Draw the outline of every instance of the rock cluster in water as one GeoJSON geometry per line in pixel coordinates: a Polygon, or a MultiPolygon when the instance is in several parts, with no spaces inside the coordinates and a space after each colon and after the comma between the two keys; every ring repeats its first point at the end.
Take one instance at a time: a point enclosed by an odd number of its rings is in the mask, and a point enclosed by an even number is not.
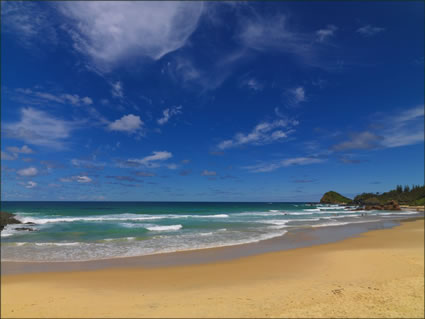
{"type": "MultiPolygon", "coordinates": [[[[21,221],[17,220],[13,214],[5,212],[0,212],[0,231],[2,231],[6,225],[13,224],[23,224],[21,221]]],[[[22,230],[29,231],[33,231],[33,229],[28,227],[19,227],[21,228],[16,228],[16,230],[22,230]]],[[[34,225],[34,223],[32,223],[29,222],[24,224],[30,225],[34,225]]]]}

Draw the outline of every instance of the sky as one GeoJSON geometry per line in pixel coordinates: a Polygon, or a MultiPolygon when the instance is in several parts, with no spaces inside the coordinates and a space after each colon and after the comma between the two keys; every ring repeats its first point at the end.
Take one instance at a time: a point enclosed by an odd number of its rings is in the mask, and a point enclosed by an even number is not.
{"type": "Polygon", "coordinates": [[[334,190],[351,197],[363,192],[385,192],[400,184],[424,184],[424,2],[371,1],[321,2],[126,2],[34,2],[1,2],[1,200],[129,201],[318,201],[324,192],[334,190]]]}

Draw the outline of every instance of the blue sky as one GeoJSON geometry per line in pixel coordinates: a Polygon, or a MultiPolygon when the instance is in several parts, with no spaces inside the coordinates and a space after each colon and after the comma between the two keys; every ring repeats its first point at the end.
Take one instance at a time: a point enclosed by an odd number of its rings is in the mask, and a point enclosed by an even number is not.
{"type": "Polygon", "coordinates": [[[350,197],[364,191],[382,192],[401,184],[424,184],[424,2],[227,2],[68,2],[7,2],[2,4],[1,162],[2,166],[1,195],[3,200],[280,201],[317,201],[324,192],[332,189],[350,197]]]}

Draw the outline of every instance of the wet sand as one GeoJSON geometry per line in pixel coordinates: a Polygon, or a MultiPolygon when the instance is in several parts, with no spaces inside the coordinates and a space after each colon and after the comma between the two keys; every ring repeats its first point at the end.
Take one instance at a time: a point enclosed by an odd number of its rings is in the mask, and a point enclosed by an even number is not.
{"type": "Polygon", "coordinates": [[[114,317],[314,317],[424,317],[424,220],[402,222],[402,225],[390,229],[370,231],[359,236],[336,242],[227,260],[216,260],[205,264],[177,265],[162,267],[121,267],[93,270],[16,274],[2,275],[1,316],[5,318],[16,317],[114,317]]]}

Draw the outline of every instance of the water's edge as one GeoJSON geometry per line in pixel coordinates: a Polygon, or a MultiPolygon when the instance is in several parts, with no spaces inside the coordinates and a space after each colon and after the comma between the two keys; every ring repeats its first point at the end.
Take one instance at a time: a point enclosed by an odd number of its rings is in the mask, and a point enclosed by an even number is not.
{"type": "Polygon", "coordinates": [[[352,237],[356,237],[369,231],[387,229],[400,225],[400,222],[406,222],[425,218],[424,217],[407,217],[402,219],[398,219],[355,224],[350,224],[337,227],[307,228],[301,228],[290,230],[282,236],[257,242],[230,246],[199,249],[140,256],[114,258],[97,260],[64,262],[23,262],[1,261],[1,275],[6,275],[41,272],[82,271],[110,268],[131,268],[136,267],[151,268],[190,265],[197,264],[218,262],[267,253],[312,246],[340,241],[352,237]]]}

